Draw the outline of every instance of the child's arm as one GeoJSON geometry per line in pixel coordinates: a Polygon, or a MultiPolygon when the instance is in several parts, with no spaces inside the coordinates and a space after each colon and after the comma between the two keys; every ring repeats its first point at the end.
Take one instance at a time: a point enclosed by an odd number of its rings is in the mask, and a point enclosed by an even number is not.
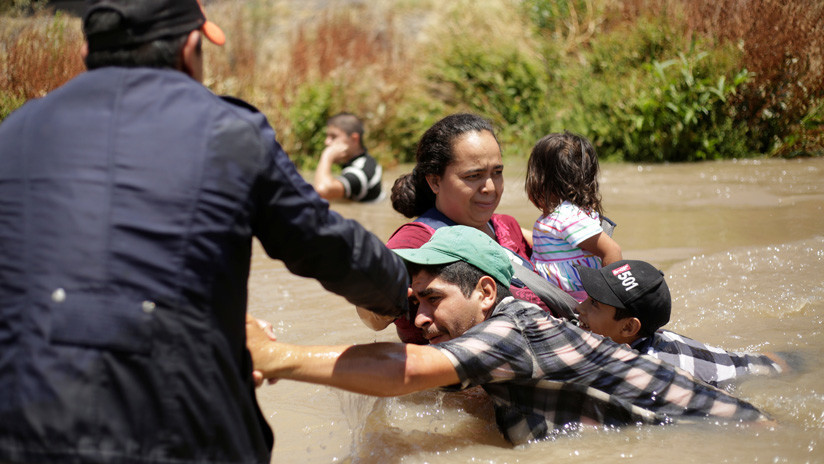
{"type": "Polygon", "coordinates": [[[601,258],[603,266],[605,266],[622,259],[622,253],[620,247],[615,240],[605,233],[602,232],[579,243],[578,247],[601,258]]]}
{"type": "Polygon", "coordinates": [[[528,229],[521,227],[522,234],[524,238],[524,239],[529,246],[529,248],[533,248],[533,231],[530,229],[528,229]]]}

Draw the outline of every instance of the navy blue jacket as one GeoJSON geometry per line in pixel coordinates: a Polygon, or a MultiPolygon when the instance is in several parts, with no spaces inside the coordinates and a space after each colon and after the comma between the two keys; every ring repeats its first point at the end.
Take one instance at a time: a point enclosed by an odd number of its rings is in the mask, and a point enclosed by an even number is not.
{"type": "Polygon", "coordinates": [[[282,150],[264,116],[241,102],[223,100],[189,77],[173,70],[111,68],[86,72],[44,98],[27,103],[0,124],[0,461],[141,463],[160,462],[269,463],[273,435],[257,407],[251,375],[251,360],[245,345],[245,309],[253,237],[257,237],[270,256],[282,260],[293,273],[318,279],[325,288],[379,313],[396,315],[406,308],[407,275],[401,260],[363,227],[334,213],[303,179],[282,150]]]}

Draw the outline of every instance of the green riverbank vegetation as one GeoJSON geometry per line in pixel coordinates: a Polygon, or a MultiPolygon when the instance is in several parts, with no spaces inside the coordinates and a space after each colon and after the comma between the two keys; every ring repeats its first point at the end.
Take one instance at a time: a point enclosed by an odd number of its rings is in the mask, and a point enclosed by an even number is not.
{"type": "MultiPolygon", "coordinates": [[[[211,0],[205,3],[209,16],[225,30],[228,40],[224,47],[205,46],[208,85],[213,91],[246,99],[268,116],[288,153],[300,168],[312,169],[322,148],[325,118],[339,111],[351,111],[366,119],[368,147],[385,166],[413,160],[416,140],[429,125],[450,112],[465,111],[481,113],[496,123],[506,156],[527,156],[534,142],[548,132],[571,130],[591,138],[602,158],[612,161],[675,162],[766,156],[824,156],[824,1],[811,0],[389,0],[381,2],[357,1],[211,0]]],[[[42,96],[83,70],[79,52],[82,36],[78,19],[21,0],[0,0],[0,119],[31,98],[42,96]]]]}

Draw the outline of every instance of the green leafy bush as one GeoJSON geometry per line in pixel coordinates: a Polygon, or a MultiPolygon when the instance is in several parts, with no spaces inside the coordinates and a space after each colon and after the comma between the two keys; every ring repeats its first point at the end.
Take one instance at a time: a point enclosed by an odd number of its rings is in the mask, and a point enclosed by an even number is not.
{"type": "Polygon", "coordinates": [[[4,120],[8,115],[21,106],[27,101],[23,96],[19,95],[15,95],[8,92],[0,92],[0,121],[4,120]]]}
{"type": "Polygon", "coordinates": [[[640,91],[637,97],[625,103],[611,107],[614,128],[601,135],[601,143],[605,150],[620,153],[623,160],[638,162],[663,161],[689,161],[743,157],[749,155],[745,142],[746,129],[735,121],[734,111],[728,104],[728,97],[733,94],[749,79],[746,70],[740,71],[730,79],[725,76],[706,75],[700,78],[695,71],[695,64],[707,56],[704,52],[691,56],[681,55],[676,59],[660,62],[655,60],[647,67],[653,78],[650,87],[640,91]]]}
{"type": "Polygon", "coordinates": [[[299,88],[292,105],[288,111],[291,131],[283,134],[283,143],[291,147],[289,153],[294,163],[300,168],[314,168],[320,153],[324,145],[326,122],[331,115],[334,102],[334,96],[337,92],[336,85],[330,82],[313,82],[312,85],[304,85],[299,88]]]}
{"type": "Polygon", "coordinates": [[[776,155],[786,158],[790,158],[802,156],[820,156],[824,155],[824,102],[819,102],[818,106],[814,108],[796,125],[792,125],[792,130],[777,141],[774,150],[776,155]]]}
{"type": "Polygon", "coordinates": [[[588,6],[591,2],[584,0],[523,0],[522,5],[527,14],[534,23],[537,29],[552,33],[558,31],[563,27],[564,23],[568,23],[576,18],[586,11],[588,6]]]}
{"type": "Polygon", "coordinates": [[[656,18],[638,20],[631,28],[624,27],[602,34],[592,42],[589,51],[586,55],[587,70],[600,80],[609,81],[617,77],[631,73],[641,68],[654,60],[663,60],[674,55],[681,49],[682,41],[667,21],[656,18]]]}
{"type": "MultiPolygon", "coordinates": [[[[412,161],[419,137],[431,124],[447,114],[462,111],[478,112],[494,121],[506,156],[526,156],[536,140],[547,133],[568,129],[591,138],[603,159],[636,161],[684,161],[768,154],[786,156],[824,154],[824,66],[824,5],[821,1],[739,0],[519,0],[384,2],[331,2],[323,9],[295,4],[294,9],[263,0],[244,2],[209,2],[207,7],[230,37],[225,47],[204,47],[208,86],[216,92],[236,95],[259,107],[269,118],[287,152],[301,169],[312,169],[322,148],[326,118],[337,111],[350,111],[365,119],[367,147],[384,165],[412,161]]],[[[81,71],[79,20],[41,13],[29,16],[43,0],[0,0],[0,59],[0,120],[27,99],[42,96],[81,71]]]]}
{"type": "Polygon", "coordinates": [[[441,61],[437,62],[428,79],[444,88],[443,97],[445,103],[451,107],[481,114],[493,120],[500,128],[499,137],[503,143],[518,144],[525,139],[533,143],[546,129],[542,115],[547,94],[546,77],[539,62],[516,49],[478,47],[477,44],[457,43],[446,50],[441,61]]]}
{"type": "Polygon", "coordinates": [[[387,117],[379,124],[372,125],[366,137],[370,150],[383,165],[414,162],[418,141],[424,132],[446,113],[445,107],[443,103],[423,93],[414,98],[407,98],[394,107],[387,109],[387,117]]]}

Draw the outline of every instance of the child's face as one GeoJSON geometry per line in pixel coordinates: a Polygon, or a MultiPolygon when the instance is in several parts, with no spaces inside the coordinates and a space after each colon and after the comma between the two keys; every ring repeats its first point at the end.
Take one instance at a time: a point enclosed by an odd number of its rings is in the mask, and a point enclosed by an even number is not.
{"type": "Polygon", "coordinates": [[[346,147],[346,153],[351,156],[361,154],[359,138],[348,134],[343,130],[337,127],[329,125],[326,129],[326,135],[324,143],[327,147],[335,143],[343,143],[346,147]]]}
{"type": "Polygon", "coordinates": [[[609,338],[619,343],[629,343],[622,331],[624,324],[623,320],[615,320],[616,308],[588,297],[587,299],[579,304],[577,308],[579,315],[579,325],[581,328],[609,338]]]}

